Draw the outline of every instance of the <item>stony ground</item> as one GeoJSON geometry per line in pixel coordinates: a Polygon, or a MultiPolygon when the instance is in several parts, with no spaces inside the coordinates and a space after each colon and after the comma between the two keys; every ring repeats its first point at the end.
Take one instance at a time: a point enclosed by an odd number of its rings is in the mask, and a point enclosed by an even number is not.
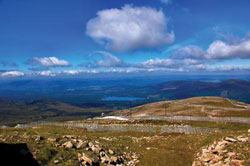
{"type": "MultiPolygon", "coordinates": [[[[206,161],[200,160],[205,157],[202,152],[206,149],[210,150],[209,147],[216,147],[222,141],[227,141],[225,149],[229,155],[235,156],[241,156],[233,158],[239,160],[239,165],[249,165],[248,161],[249,157],[249,141],[244,141],[249,139],[248,131],[250,125],[242,124],[220,124],[197,122],[188,125],[207,127],[215,127],[221,129],[217,132],[202,134],[163,133],[152,133],[130,132],[119,133],[111,132],[89,132],[82,128],[57,127],[47,126],[36,127],[20,129],[13,128],[7,129],[0,129],[0,143],[7,143],[11,144],[20,143],[26,143],[33,156],[40,165],[70,165],[74,166],[81,165],[99,165],[103,166],[108,165],[126,165],[151,166],[155,165],[164,166],[179,166],[197,164],[210,165],[211,159],[206,161]],[[228,138],[237,140],[230,142],[228,138]]],[[[221,159],[219,152],[210,152],[223,162],[226,160],[227,154],[223,154],[221,159]]],[[[165,124],[165,122],[143,122],[142,123],[151,123],[159,125],[165,124]]],[[[235,162],[230,159],[230,164],[235,162]]]]}
{"type": "Polygon", "coordinates": [[[237,136],[231,137],[227,137],[221,138],[217,140],[212,144],[203,148],[202,148],[201,152],[197,153],[197,157],[193,163],[193,166],[204,166],[202,165],[217,166],[226,165],[231,166],[231,165],[235,166],[250,165],[250,132],[249,130],[249,134],[245,134],[237,136]]]}

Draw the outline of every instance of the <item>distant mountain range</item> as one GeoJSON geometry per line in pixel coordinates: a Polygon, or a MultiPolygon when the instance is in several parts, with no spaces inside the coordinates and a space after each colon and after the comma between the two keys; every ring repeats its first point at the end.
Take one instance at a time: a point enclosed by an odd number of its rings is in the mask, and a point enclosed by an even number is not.
{"type": "Polygon", "coordinates": [[[219,82],[214,82],[192,81],[173,81],[161,83],[154,86],[148,87],[148,90],[152,90],[155,95],[159,95],[163,98],[172,100],[177,99],[182,99],[191,97],[204,96],[215,96],[224,97],[244,102],[249,103],[250,103],[250,83],[249,81],[239,80],[225,80],[227,81],[219,82]]]}
{"type": "Polygon", "coordinates": [[[12,99],[19,99],[27,101],[41,99],[51,99],[69,103],[76,106],[84,108],[112,109],[122,109],[159,101],[165,100],[186,99],[184,98],[203,96],[213,96],[224,97],[248,103],[250,103],[250,82],[245,80],[240,80],[236,79],[221,81],[201,81],[185,80],[169,81],[159,80],[155,81],[143,79],[140,80],[132,78],[127,80],[48,80],[26,80],[4,81],[0,81],[0,97],[12,99]],[[108,97],[123,97],[140,98],[140,100],[128,101],[124,100],[122,101],[102,100],[108,97]]]}

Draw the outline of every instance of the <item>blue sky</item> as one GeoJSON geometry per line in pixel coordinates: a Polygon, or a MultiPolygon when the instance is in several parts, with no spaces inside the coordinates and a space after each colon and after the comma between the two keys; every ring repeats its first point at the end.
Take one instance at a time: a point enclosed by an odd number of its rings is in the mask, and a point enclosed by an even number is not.
{"type": "Polygon", "coordinates": [[[250,70],[250,0],[135,0],[44,0],[0,0],[0,77],[35,76],[54,77],[58,75],[78,75],[102,73],[138,73],[142,72],[185,73],[229,73],[248,74],[250,70]]]}

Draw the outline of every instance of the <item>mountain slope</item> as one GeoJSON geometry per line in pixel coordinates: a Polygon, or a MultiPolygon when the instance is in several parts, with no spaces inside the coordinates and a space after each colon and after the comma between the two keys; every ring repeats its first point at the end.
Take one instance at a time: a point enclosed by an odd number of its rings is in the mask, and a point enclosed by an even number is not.
{"type": "Polygon", "coordinates": [[[181,100],[165,101],[147,104],[133,108],[119,111],[115,112],[114,115],[121,116],[134,116],[132,117],[141,116],[166,116],[164,115],[171,116],[202,116],[225,117],[250,117],[250,105],[240,102],[224,98],[218,97],[195,97],[181,100]]]}

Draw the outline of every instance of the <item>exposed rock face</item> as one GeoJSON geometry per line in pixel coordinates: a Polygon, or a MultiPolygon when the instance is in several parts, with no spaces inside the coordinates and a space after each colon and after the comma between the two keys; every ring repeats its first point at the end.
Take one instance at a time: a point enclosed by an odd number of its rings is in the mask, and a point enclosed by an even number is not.
{"type": "MultiPolygon", "coordinates": [[[[193,162],[193,166],[202,166],[206,165],[213,166],[220,166],[224,165],[237,166],[242,166],[248,161],[243,160],[240,153],[233,152],[230,150],[234,149],[229,147],[236,146],[238,145],[236,144],[244,143],[248,144],[249,142],[249,138],[245,136],[238,136],[237,138],[227,137],[224,138],[214,142],[213,144],[204,148],[203,148],[201,152],[197,153],[195,161],[193,162]]],[[[243,145],[239,145],[240,147],[243,145]]]]}

